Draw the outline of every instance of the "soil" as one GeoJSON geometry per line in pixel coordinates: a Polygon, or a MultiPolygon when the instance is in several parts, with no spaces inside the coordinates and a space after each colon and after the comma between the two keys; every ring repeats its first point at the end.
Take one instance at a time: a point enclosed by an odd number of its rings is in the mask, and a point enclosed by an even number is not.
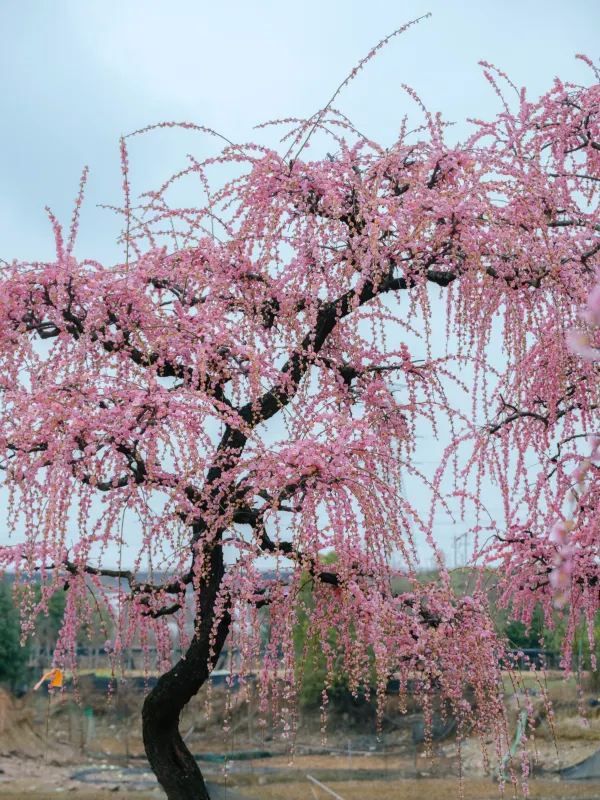
{"type": "MultiPolygon", "coordinates": [[[[342,800],[363,800],[366,796],[380,800],[458,800],[460,794],[456,780],[432,779],[417,780],[358,782],[352,781],[327,784],[328,788],[337,793],[342,800]]],[[[529,797],[533,800],[597,800],[600,795],[600,784],[596,784],[583,786],[545,781],[536,781],[531,783],[529,797]]],[[[306,800],[310,797],[307,780],[303,783],[289,784],[274,784],[263,787],[254,787],[246,790],[247,797],[256,800],[306,800]]],[[[466,800],[500,800],[499,787],[488,780],[465,780],[462,797],[466,800]]],[[[327,800],[332,796],[315,786],[315,800],[327,800]]],[[[512,793],[506,792],[505,797],[512,797],[512,793]]]]}
{"type": "MultiPolygon", "coordinates": [[[[378,739],[372,725],[349,709],[330,721],[328,741],[321,741],[319,715],[304,714],[296,739],[295,754],[292,760],[281,737],[269,724],[261,725],[256,712],[236,694],[228,702],[215,690],[211,698],[212,714],[207,718],[205,703],[199,700],[186,709],[181,726],[190,749],[197,755],[215,800],[331,800],[332,795],[306,777],[310,775],[344,800],[362,800],[370,796],[379,800],[459,800],[495,800],[501,796],[494,763],[486,766],[478,741],[468,739],[463,743],[459,760],[453,734],[435,743],[429,755],[414,739],[420,717],[414,710],[401,718],[391,704],[385,715],[389,722],[378,739]],[[226,704],[229,708],[227,733],[223,727],[226,704]],[[459,778],[461,771],[464,777],[462,796],[459,778]]],[[[77,704],[68,693],[51,696],[30,695],[18,701],[0,689],[0,800],[18,799],[46,800],[65,794],[77,800],[104,800],[114,796],[139,800],[157,800],[165,797],[145,763],[139,725],[140,693],[119,690],[108,701],[105,694],[82,689],[77,704]]],[[[595,800],[600,797],[600,782],[568,782],[559,780],[557,770],[582,760],[600,748],[600,710],[586,703],[586,720],[579,714],[576,691],[561,678],[549,687],[555,710],[552,730],[540,702],[535,731],[529,732],[533,776],[529,786],[531,800],[595,800]]],[[[521,697],[507,698],[516,707],[510,713],[510,724],[513,729],[521,697]]],[[[504,798],[523,797],[521,790],[508,785],[504,798]]]]}
{"type": "MultiPolygon", "coordinates": [[[[499,784],[490,778],[466,777],[461,793],[459,776],[450,774],[437,777],[401,777],[397,774],[410,767],[408,758],[385,761],[379,756],[356,758],[351,768],[341,768],[339,757],[299,756],[290,764],[281,758],[269,759],[267,767],[263,761],[249,761],[236,766],[227,774],[222,767],[206,764],[207,771],[212,772],[211,797],[215,800],[268,800],[328,800],[332,796],[306,776],[312,776],[344,800],[362,800],[369,796],[382,800],[453,800],[462,797],[466,800],[498,800],[501,796],[499,784]]],[[[138,764],[129,768],[91,760],[84,764],[58,765],[40,759],[0,758],[0,800],[13,800],[26,797],[35,800],[47,800],[63,793],[76,800],[105,800],[116,796],[136,800],[157,800],[164,795],[146,768],[138,764]]],[[[531,800],[596,800],[600,795],[600,782],[564,782],[555,777],[532,778],[529,787],[531,800]]],[[[422,757],[421,775],[441,770],[439,764],[422,757]]],[[[514,794],[509,785],[504,797],[524,797],[521,788],[514,794]]]]}

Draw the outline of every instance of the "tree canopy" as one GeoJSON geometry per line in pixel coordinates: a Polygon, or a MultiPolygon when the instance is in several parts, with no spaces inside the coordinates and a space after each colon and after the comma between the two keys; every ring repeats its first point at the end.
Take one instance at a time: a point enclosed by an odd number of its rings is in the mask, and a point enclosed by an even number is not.
{"type": "MultiPolygon", "coordinates": [[[[218,156],[190,162],[181,172],[134,203],[129,178],[129,137],[121,141],[125,261],[113,266],[75,257],[74,247],[86,173],[67,235],[52,214],[57,256],[49,263],[14,263],[2,269],[0,303],[0,444],[10,501],[8,519],[20,542],[0,548],[0,563],[25,581],[41,575],[43,604],[57,587],[69,587],[56,662],[74,667],[77,621],[92,595],[113,613],[115,655],[137,634],[156,637],[165,673],[145,703],[144,725],[147,754],[170,798],[197,797],[199,774],[176,729],[180,710],[206,679],[228,634],[243,656],[243,670],[252,669],[261,647],[258,609],[269,607],[271,635],[260,660],[263,703],[279,692],[283,721],[293,729],[295,694],[294,608],[307,575],[313,584],[307,624],[320,635],[325,659],[341,658],[353,692],[375,675],[381,695],[392,672],[428,705],[434,688],[463,723],[483,732],[503,718],[499,661],[503,646],[492,631],[484,585],[457,599],[441,558],[439,583],[424,586],[417,577],[419,539],[438,553],[434,513],[457,497],[462,511],[474,510],[478,555],[494,563],[503,558],[506,597],[525,620],[539,602],[550,608],[556,543],[548,534],[572,496],[572,468],[582,461],[581,439],[596,430],[598,398],[597,366],[570,350],[566,337],[593,285],[600,251],[597,201],[600,157],[599,85],[577,86],[555,81],[547,93],[534,101],[491,65],[482,66],[502,105],[497,118],[477,122],[463,143],[447,145],[444,122],[421,106],[424,123],[413,131],[404,119],[397,142],[387,148],[364,137],[331,104],[307,121],[290,121],[282,150],[225,141],[218,156]],[[420,424],[452,433],[435,472],[423,475],[413,456],[420,424]],[[435,355],[431,333],[436,294],[444,294],[447,353],[435,355]],[[177,207],[169,200],[175,183],[192,175],[203,193],[193,207],[177,207]],[[134,565],[118,569],[109,563],[123,540],[140,542],[134,565]],[[505,518],[486,520],[482,485],[492,480],[505,518]],[[172,619],[178,620],[187,655],[171,667],[172,619]],[[394,594],[391,553],[399,554],[410,590],[394,594]],[[431,510],[424,515],[412,500],[413,482],[422,483],[431,494],[431,510]],[[334,153],[308,158],[317,135],[329,136],[334,153]],[[506,366],[501,372],[490,356],[490,342],[501,340],[506,366]],[[216,186],[211,172],[226,166],[236,177],[216,186]],[[421,338],[427,356],[417,362],[407,342],[421,338]],[[194,606],[194,632],[184,630],[184,609],[194,606]],[[336,653],[329,652],[328,631],[336,629],[336,653]],[[333,548],[337,561],[326,565],[321,556],[333,548]],[[452,384],[467,398],[454,404],[452,384]],[[276,566],[264,577],[265,556],[276,566]],[[150,562],[151,577],[139,576],[150,562]]],[[[576,552],[567,588],[572,606],[592,616],[598,605],[596,471],[574,517],[570,539],[576,552]]]]}

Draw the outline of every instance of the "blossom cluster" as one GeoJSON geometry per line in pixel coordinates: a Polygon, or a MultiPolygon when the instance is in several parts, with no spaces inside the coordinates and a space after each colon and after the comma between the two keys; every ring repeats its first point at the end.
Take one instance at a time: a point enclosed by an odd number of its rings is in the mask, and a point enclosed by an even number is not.
{"type": "MultiPolygon", "coordinates": [[[[535,103],[518,91],[517,107],[485,122],[462,144],[446,145],[442,120],[428,114],[416,133],[403,126],[397,142],[388,149],[363,138],[332,108],[289,132],[301,145],[294,159],[256,144],[226,145],[219,155],[189,165],[134,205],[129,176],[128,139],[122,140],[126,260],[113,266],[75,257],[73,248],[84,179],[67,242],[55,217],[56,258],[46,263],[14,263],[2,271],[0,299],[0,454],[10,496],[7,520],[15,541],[0,548],[0,568],[12,568],[31,592],[22,606],[31,621],[54,592],[69,588],[56,666],[75,668],[77,627],[102,603],[111,619],[110,651],[116,659],[133,640],[157,643],[161,668],[171,663],[175,640],[184,648],[205,640],[213,662],[229,631],[249,672],[260,661],[264,692],[284,691],[283,708],[292,704],[297,687],[292,629],[304,582],[310,580],[314,602],[305,610],[330,662],[329,635],[333,627],[353,692],[375,678],[380,698],[392,673],[427,705],[437,692],[464,724],[471,717],[481,733],[501,720],[501,645],[494,637],[482,589],[463,599],[455,597],[436,542],[435,514],[422,515],[411,488],[418,482],[430,492],[436,508],[446,503],[442,472],[422,474],[414,456],[419,429],[446,427],[457,435],[446,462],[453,471],[453,492],[481,512],[483,478],[497,481],[504,508],[502,547],[492,555],[505,561],[509,597],[529,613],[541,590],[548,599],[567,568],[555,566],[557,547],[565,554],[566,534],[546,535],[569,488],[576,437],[594,428],[599,402],[595,363],[576,358],[556,331],[573,326],[598,257],[598,188],[600,157],[599,88],[556,83],[535,103]],[[435,356],[431,330],[433,293],[446,291],[448,353],[435,356]],[[438,558],[439,586],[424,586],[417,575],[419,543],[427,542],[438,558]],[[193,208],[173,205],[170,190],[191,175],[208,193],[193,208]],[[336,154],[311,158],[306,125],[333,140],[336,154]],[[508,369],[501,377],[489,353],[494,333],[501,334],[508,369]],[[532,481],[527,459],[532,452],[549,468],[532,481]],[[450,455],[469,441],[475,444],[466,464],[450,455]],[[211,184],[212,171],[237,174],[222,186],[211,184]],[[260,616],[269,608],[269,642],[262,642],[260,616]],[[450,385],[466,391],[467,405],[453,403],[450,385]],[[500,416],[482,429],[479,412],[492,416],[497,403],[500,416]],[[392,588],[400,576],[411,588],[399,596],[392,588]],[[426,358],[415,359],[407,342],[418,342],[426,358]],[[124,547],[129,554],[127,567],[113,562],[124,547]],[[326,567],[322,555],[335,551],[335,567],[326,567]]],[[[579,496],[577,522],[569,536],[569,578],[591,614],[598,602],[596,471],[579,496]]],[[[598,295],[590,295],[589,313],[597,315],[598,295]]],[[[486,64],[486,74],[496,87],[499,77],[486,64]]]]}

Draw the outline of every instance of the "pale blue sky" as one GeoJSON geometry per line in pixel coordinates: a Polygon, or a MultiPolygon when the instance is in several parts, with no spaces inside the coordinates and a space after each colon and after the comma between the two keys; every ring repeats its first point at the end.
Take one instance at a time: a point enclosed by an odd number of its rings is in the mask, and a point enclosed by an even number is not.
{"type": "MultiPolygon", "coordinates": [[[[81,256],[115,259],[116,221],[95,204],[119,201],[118,136],[158,120],[188,120],[214,127],[239,142],[254,137],[253,124],[280,116],[308,115],[324,104],[340,81],[375,42],[401,24],[429,10],[433,16],[392,42],[345,91],[338,104],[361,129],[385,142],[392,142],[403,114],[418,112],[400,88],[403,81],[416,89],[430,109],[458,122],[457,134],[465,132],[464,118],[494,114],[498,101],[476,65],[482,57],[505,69],[517,84],[527,83],[534,94],[546,89],[555,74],[584,82],[589,77],[584,66],[572,57],[579,51],[597,58],[600,29],[600,0],[426,0],[302,0],[230,0],[221,3],[187,0],[0,0],[0,93],[2,108],[0,131],[0,258],[40,258],[52,256],[52,241],[43,210],[46,203],[67,219],[83,164],[90,164],[91,174],[78,251],[81,256]]],[[[211,145],[204,137],[166,133],[136,141],[132,150],[134,189],[141,191],[156,184],[191,151],[201,157],[211,145]]]]}
{"type": "MultiPolygon", "coordinates": [[[[336,104],[366,133],[386,144],[393,142],[402,116],[407,113],[419,122],[418,110],[400,87],[403,82],[413,86],[429,108],[458,123],[451,136],[464,136],[467,116],[489,117],[498,111],[499,102],[476,63],[483,58],[506,70],[517,85],[527,84],[533,97],[548,88],[555,75],[578,82],[589,82],[589,70],[573,57],[580,52],[599,58],[600,0],[495,0],[400,0],[304,0],[298,4],[279,0],[231,0],[221,3],[185,0],[0,0],[0,93],[2,108],[0,131],[0,258],[41,259],[53,257],[53,241],[44,211],[46,203],[67,223],[83,165],[90,165],[91,175],[76,254],[108,261],[121,258],[115,242],[119,222],[96,204],[120,202],[119,135],[160,120],[186,120],[213,127],[236,141],[258,140],[273,144],[273,132],[251,130],[254,124],[278,117],[307,116],[325,104],[340,81],[380,38],[409,20],[431,10],[432,16],[390,43],[349,86],[336,104]]],[[[215,148],[205,136],[170,131],[132,142],[131,157],[134,193],[153,188],[184,163],[187,152],[202,158],[215,148]]],[[[423,460],[429,461],[428,442],[423,442],[423,460]]],[[[451,554],[450,529],[444,547],[451,554]]]]}

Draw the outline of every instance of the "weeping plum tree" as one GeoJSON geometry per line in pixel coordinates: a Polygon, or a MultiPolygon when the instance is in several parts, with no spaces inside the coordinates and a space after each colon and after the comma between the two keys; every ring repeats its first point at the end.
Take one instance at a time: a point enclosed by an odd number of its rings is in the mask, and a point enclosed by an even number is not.
{"type": "Polygon", "coordinates": [[[482,587],[467,597],[456,598],[440,556],[438,582],[425,586],[416,579],[418,542],[426,540],[437,554],[435,512],[457,498],[462,512],[475,514],[480,553],[495,563],[504,558],[506,599],[526,621],[539,598],[548,605],[557,582],[590,617],[598,606],[596,469],[588,457],[585,496],[572,514],[565,505],[573,499],[572,472],[588,452],[581,444],[597,423],[598,390],[594,363],[569,350],[564,333],[584,323],[576,316],[594,282],[599,253],[597,204],[600,158],[599,85],[577,86],[556,81],[541,99],[532,101],[486,63],[484,72],[504,106],[495,119],[476,122],[467,141],[450,147],[442,120],[427,113],[415,133],[404,122],[398,140],[388,149],[360,135],[331,104],[307,121],[294,122],[281,150],[226,142],[217,156],[190,164],[160,188],[132,204],[126,138],[121,142],[125,261],[114,266],[74,257],[84,178],[68,236],[51,214],[57,254],[49,263],[13,263],[2,269],[0,300],[1,445],[12,541],[0,549],[1,562],[22,584],[42,583],[41,602],[24,603],[24,614],[33,617],[55,591],[67,590],[65,616],[54,665],[76,668],[76,630],[100,601],[112,616],[114,658],[137,636],[156,643],[162,676],[144,700],[143,733],[148,760],[170,800],[208,797],[200,771],[177,730],[181,711],[206,681],[228,637],[240,654],[242,675],[257,668],[262,705],[279,708],[284,735],[293,735],[297,686],[293,631],[305,581],[312,582],[311,601],[303,610],[309,629],[319,635],[331,676],[341,663],[353,692],[375,679],[380,706],[390,674],[417,695],[429,715],[434,693],[457,717],[459,730],[496,731],[499,752],[502,744],[501,643],[495,637],[482,587]],[[416,436],[425,424],[453,440],[429,476],[415,463],[416,436]],[[170,199],[174,183],[192,176],[200,190],[194,207],[175,207],[170,199]],[[435,355],[430,322],[441,307],[446,313],[446,352],[435,355]],[[484,521],[486,480],[503,503],[504,518],[484,521]],[[334,153],[308,160],[309,145],[328,134],[334,153]],[[429,491],[432,511],[423,513],[412,499],[416,481],[429,491]],[[503,343],[506,368],[501,375],[487,348],[496,338],[503,343]],[[114,566],[123,543],[137,550],[126,568],[114,566]],[[236,177],[216,186],[210,172],[225,165],[236,177]],[[395,595],[391,580],[400,572],[412,589],[395,595]],[[269,639],[261,644],[259,615],[269,614],[269,639]],[[568,570],[559,557],[567,536],[572,539],[568,570]],[[542,465],[539,472],[526,469],[533,451],[542,465]],[[556,536],[556,521],[569,518],[567,533],[556,536]],[[186,653],[172,664],[175,637],[186,653]],[[410,353],[420,339],[425,358],[410,353]],[[183,623],[192,608],[193,631],[183,623]],[[395,552],[403,568],[391,569],[395,552]],[[335,563],[322,559],[333,548],[335,563]]]}

